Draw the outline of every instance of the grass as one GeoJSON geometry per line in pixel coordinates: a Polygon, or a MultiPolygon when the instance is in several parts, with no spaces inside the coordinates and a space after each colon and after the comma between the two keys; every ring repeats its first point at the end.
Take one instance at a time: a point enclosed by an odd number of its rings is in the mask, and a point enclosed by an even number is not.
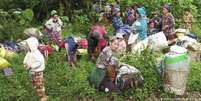
{"type": "MultiPolygon", "coordinates": [[[[49,97],[50,97],[50,101],[80,101],[78,100],[84,101],[93,100],[102,101],[113,100],[118,101],[129,100],[127,101],[134,100],[144,100],[151,99],[151,100],[163,98],[173,98],[178,96],[170,94],[164,92],[162,88],[162,82],[160,76],[156,70],[155,62],[155,58],[156,54],[149,50],[144,51],[141,55],[137,55],[137,54],[124,57],[121,61],[134,66],[139,69],[142,73],[145,79],[144,87],[136,88],[127,91],[122,95],[118,95],[114,93],[109,93],[99,92],[89,85],[87,78],[90,73],[94,68],[94,64],[90,63],[87,58],[87,54],[83,54],[81,59],[78,64],[76,70],[72,70],[69,66],[65,59],[65,53],[63,49],[61,52],[56,52],[47,59],[46,60],[46,68],[44,72],[45,83],[46,91],[49,97]]],[[[35,91],[32,86],[30,76],[23,66],[22,63],[24,56],[22,52],[18,57],[10,61],[13,65],[14,75],[7,77],[3,76],[3,73],[0,73],[0,101],[34,101],[38,100],[35,91]]],[[[191,64],[189,77],[188,82],[188,92],[190,93],[195,91],[197,92],[201,91],[201,81],[200,79],[201,63],[195,62],[191,64]]]]}

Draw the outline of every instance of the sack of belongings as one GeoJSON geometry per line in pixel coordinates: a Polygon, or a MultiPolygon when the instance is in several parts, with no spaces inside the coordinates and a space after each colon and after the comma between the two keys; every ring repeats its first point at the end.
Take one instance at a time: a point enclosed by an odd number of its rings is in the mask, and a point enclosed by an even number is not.
{"type": "Polygon", "coordinates": [[[128,39],[128,45],[130,45],[135,44],[138,38],[138,34],[135,34],[131,33],[128,39]]]}
{"type": "Polygon", "coordinates": [[[40,52],[46,56],[53,54],[54,50],[53,48],[48,45],[45,45],[41,44],[41,46],[40,44],[38,48],[40,52]]]}
{"type": "Polygon", "coordinates": [[[188,29],[184,29],[180,28],[178,29],[177,30],[176,28],[175,33],[177,37],[184,36],[188,33],[190,33],[186,30],[188,29]]]}
{"type": "Polygon", "coordinates": [[[6,60],[4,58],[0,57],[0,69],[2,69],[6,68],[10,66],[10,63],[6,60]]]}
{"type": "Polygon", "coordinates": [[[117,85],[119,89],[124,90],[131,89],[129,88],[137,87],[141,85],[143,85],[144,78],[142,76],[139,70],[132,66],[126,64],[122,64],[121,66],[120,64],[120,70],[119,68],[118,73],[117,75],[115,84],[117,85]]]}
{"type": "Polygon", "coordinates": [[[175,45],[170,48],[170,52],[165,55],[164,62],[164,66],[165,66],[164,70],[164,74],[163,78],[164,82],[164,87],[165,91],[176,94],[177,95],[183,95],[185,93],[187,80],[189,71],[189,59],[187,54],[187,50],[185,48],[175,45]]]}
{"type": "Polygon", "coordinates": [[[150,36],[149,37],[149,46],[154,50],[160,50],[168,47],[168,42],[164,33],[163,32],[159,32],[159,33],[154,34],[150,36]]]}
{"type": "Polygon", "coordinates": [[[16,53],[9,50],[3,49],[5,48],[0,48],[0,57],[7,59],[10,59],[16,56],[18,55],[16,53]]]}
{"type": "Polygon", "coordinates": [[[5,41],[0,43],[0,48],[6,48],[4,49],[9,50],[13,52],[19,52],[19,45],[17,43],[10,41],[5,41]]]}
{"type": "Polygon", "coordinates": [[[88,45],[88,41],[85,39],[83,39],[78,42],[79,48],[87,49],[88,45]]]}
{"type": "Polygon", "coordinates": [[[187,49],[190,51],[188,51],[190,56],[190,61],[201,61],[201,43],[195,43],[191,45],[188,45],[187,49]]]}
{"type": "Polygon", "coordinates": [[[103,69],[98,68],[94,68],[94,69],[89,76],[88,80],[89,78],[89,82],[90,84],[95,86],[96,89],[97,87],[97,90],[100,86],[106,75],[106,71],[103,69]]]}
{"type": "Polygon", "coordinates": [[[149,41],[148,38],[145,39],[139,42],[138,43],[131,46],[132,53],[140,52],[147,48],[148,46],[149,41]]]}
{"type": "Polygon", "coordinates": [[[178,38],[176,42],[177,45],[181,46],[186,48],[190,45],[198,43],[197,40],[187,36],[182,36],[178,37],[178,38]],[[182,44],[178,44],[181,43],[182,42],[182,44]]]}

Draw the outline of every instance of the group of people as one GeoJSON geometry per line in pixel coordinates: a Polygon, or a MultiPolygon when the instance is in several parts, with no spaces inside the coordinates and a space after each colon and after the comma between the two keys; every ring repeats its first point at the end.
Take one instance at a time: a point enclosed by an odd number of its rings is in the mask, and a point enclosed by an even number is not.
{"type": "MultiPolygon", "coordinates": [[[[177,37],[174,32],[175,24],[175,20],[171,12],[171,7],[167,4],[163,6],[163,16],[161,16],[159,12],[156,12],[154,17],[152,19],[148,19],[145,7],[141,6],[127,7],[123,15],[125,19],[124,22],[121,15],[120,7],[112,7],[114,8],[107,7],[107,9],[103,15],[112,25],[115,31],[113,37],[107,38],[106,36],[107,32],[107,28],[99,23],[92,26],[87,38],[88,44],[88,49],[89,58],[92,62],[96,63],[96,68],[107,70],[112,67],[114,67],[112,74],[110,72],[108,77],[106,75],[106,82],[110,82],[115,83],[116,69],[119,65],[119,60],[113,53],[122,53],[127,51],[128,45],[128,38],[131,33],[139,33],[138,41],[142,41],[146,39],[150,35],[154,34],[161,31],[165,34],[167,40],[172,40],[177,37]]],[[[32,36],[26,40],[27,49],[27,53],[24,59],[24,65],[30,72],[32,76],[32,82],[36,90],[38,95],[41,99],[41,101],[44,101],[48,98],[45,92],[43,77],[43,72],[45,68],[45,64],[43,55],[41,53],[38,49],[39,42],[37,37],[32,36]]],[[[67,59],[72,67],[76,67],[77,57],[76,58],[77,51],[78,46],[79,48],[78,40],[71,36],[64,39],[64,42],[62,39],[62,32],[63,24],[56,11],[52,10],[50,19],[45,23],[45,33],[49,40],[48,43],[49,45],[55,43],[58,47],[62,48],[62,47],[66,49],[67,59]]],[[[183,18],[188,21],[183,25],[190,30],[192,23],[192,15],[189,13],[186,14],[188,15],[183,18]],[[190,15],[190,19],[188,18],[190,15]]]]}

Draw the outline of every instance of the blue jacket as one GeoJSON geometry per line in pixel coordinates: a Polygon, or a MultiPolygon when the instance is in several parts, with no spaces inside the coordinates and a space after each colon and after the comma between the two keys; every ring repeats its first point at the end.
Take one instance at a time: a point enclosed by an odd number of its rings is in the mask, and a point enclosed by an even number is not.
{"type": "Polygon", "coordinates": [[[68,37],[64,39],[64,43],[68,43],[69,46],[68,51],[69,54],[75,54],[77,50],[78,46],[73,37],[69,36],[71,37],[68,37]]]}
{"type": "Polygon", "coordinates": [[[148,22],[146,16],[146,12],[144,7],[140,7],[142,8],[137,8],[137,12],[138,11],[140,16],[135,22],[132,26],[131,28],[136,31],[139,35],[138,39],[141,40],[143,40],[147,38],[147,31],[148,33],[147,22],[148,22]]]}

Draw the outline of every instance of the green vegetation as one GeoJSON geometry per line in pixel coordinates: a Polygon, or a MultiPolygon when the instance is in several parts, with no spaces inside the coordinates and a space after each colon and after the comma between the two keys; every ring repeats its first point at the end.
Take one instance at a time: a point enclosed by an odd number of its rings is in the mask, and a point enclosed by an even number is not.
{"type": "MultiPolygon", "coordinates": [[[[90,63],[87,58],[87,54],[82,54],[82,58],[79,60],[77,70],[72,70],[69,66],[64,56],[65,53],[63,49],[61,52],[56,52],[48,58],[46,60],[46,69],[44,73],[46,91],[51,101],[73,101],[82,100],[86,101],[95,100],[99,101],[112,100],[119,101],[128,100],[151,100],[165,98],[174,98],[179,97],[172,94],[164,93],[162,86],[162,81],[158,72],[157,71],[155,61],[157,54],[149,50],[145,50],[142,54],[135,54],[126,56],[121,58],[121,62],[129,64],[139,69],[142,73],[145,79],[144,87],[136,88],[127,91],[122,95],[118,95],[114,93],[108,94],[110,93],[99,92],[89,85],[87,78],[89,74],[94,68],[94,64],[90,63]]],[[[89,31],[89,27],[97,20],[99,15],[93,10],[91,5],[93,0],[0,0],[0,40],[11,40],[15,41],[20,38],[21,40],[27,37],[22,33],[25,28],[30,27],[37,27],[42,30],[45,21],[49,16],[50,11],[54,9],[58,10],[64,22],[65,26],[63,33],[64,37],[71,34],[78,36],[86,37],[89,31]],[[45,16],[40,15],[44,13],[45,16]]],[[[38,99],[36,95],[35,91],[31,83],[30,76],[23,66],[22,62],[24,57],[24,53],[20,53],[18,57],[11,60],[12,67],[14,71],[14,75],[7,77],[3,76],[3,73],[0,73],[0,101],[35,101],[38,99]]],[[[177,28],[181,22],[181,17],[184,9],[189,7],[192,11],[196,21],[193,26],[192,32],[199,36],[201,40],[201,12],[201,0],[129,0],[122,0],[121,7],[122,5],[122,10],[127,5],[132,5],[135,3],[143,3],[146,7],[149,17],[153,17],[152,12],[158,9],[161,10],[161,6],[165,3],[171,3],[173,8],[172,12],[176,18],[177,28]]],[[[187,87],[188,94],[183,97],[190,98],[200,98],[201,84],[201,62],[193,62],[191,64],[187,87]]],[[[112,34],[113,30],[108,24],[109,34],[112,34]]],[[[108,0],[106,1],[114,3],[116,0],[108,0]]]]}
{"type": "MultiPolygon", "coordinates": [[[[162,88],[162,81],[159,74],[156,70],[155,61],[156,54],[149,50],[145,50],[141,55],[132,55],[126,56],[122,58],[122,62],[127,63],[134,66],[140,70],[145,78],[145,82],[144,87],[134,88],[128,91],[124,92],[124,94],[120,96],[114,93],[110,94],[109,93],[99,92],[89,85],[87,78],[89,74],[94,68],[94,64],[88,62],[86,54],[82,54],[82,58],[79,61],[78,66],[76,70],[72,70],[69,66],[64,56],[65,52],[63,51],[59,53],[58,52],[49,57],[46,62],[46,69],[44,73],[46,91],[50,98],[50,101],[83,100],[96,100],[100,101],[105,100],[117,100],[121,101],[126,99],[129,100],[142,100],[166,98],[174,98],[178,96],[170,94],[164,92],[162,88]]],[[[1,86],[0,87],[1,92],[0,95],[1,101],[9,101],[13,100],[24,101],[36,101],[37,97],[35,91],[32,86],[30,76],[23,66],[22,63],[24,55],[20,54],[17,58],[13,59],[11,63],[14,70],[14,75],[5,78],[1,72],[0,76],[1,80],[0,81],[1,86]]],[[[201,90],[200,84],[201,86],[200,73],[201,69],[200,67],[201,63],[192,63],[190,72],[189,76],[188,85],[187,89],[189,94],[185,97],[190,97],[195,91],[198,92],[201,90]]]]}

